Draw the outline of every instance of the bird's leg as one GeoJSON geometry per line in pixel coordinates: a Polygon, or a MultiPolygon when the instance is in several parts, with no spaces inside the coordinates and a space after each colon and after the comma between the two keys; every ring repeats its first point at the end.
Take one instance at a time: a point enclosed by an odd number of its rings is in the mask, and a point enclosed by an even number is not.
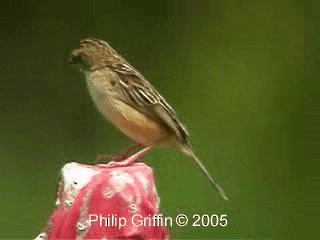
{"type": "Polygon", "coordinates": [[[100,155],[97,157],[96,164],[104,163],[106,162],[113,161],[115,162],[122,161],[128,158],[131,153],[136,149],[142,145],[140,144],[136,144],[130,147],[126,150],[118,154],[110,155],[100,155]]]}
{"type": "Polygon", "coordinates": [[[112,161],[107,164],[107,167],[122,167],[129,166],[133,164],[138,160],[143,157],[152,150],[153,147],[152,146],[148,146],[133,155],[122,161],[118,162],[112,161]]]}

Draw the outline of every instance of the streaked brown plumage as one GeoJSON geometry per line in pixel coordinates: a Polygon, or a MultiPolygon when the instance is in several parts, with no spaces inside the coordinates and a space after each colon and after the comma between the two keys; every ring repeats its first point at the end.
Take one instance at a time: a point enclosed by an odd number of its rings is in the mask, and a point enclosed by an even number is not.
{"type": "Polygon", "coordinates": [[[194,159],[200,168],[206,175],[209,179],[212,185],[217,189],[224,199],[228,199],[223,190],[210,175],[205,167],[195,155],[192,150],[188,141],[188,132],[178,118],[174,110],[148,81],[132,66],[113,49],[109,44],[104,41],[92,38],[80,40],[80,48],[73,50],[70,57],[70,62],[74,64],[78,64],[80,68],[85,74],[89,91],[99,111],[109,120],[125,134],[136,142],[151,149],[156,146],[172,146],[194,159]]]}

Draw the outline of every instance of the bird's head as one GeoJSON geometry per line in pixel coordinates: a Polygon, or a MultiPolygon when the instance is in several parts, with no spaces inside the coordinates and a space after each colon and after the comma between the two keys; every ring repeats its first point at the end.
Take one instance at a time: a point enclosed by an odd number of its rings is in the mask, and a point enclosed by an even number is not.
{"type": "Polygon", "coordinates": [[[88,38],[80,41],[80,47],[72,51],[69,58],[70,63],[78,66],[81,70],[86,72],[90,71],[94,71],[100,69],[109,65],[117,59],[118,54],[111,47],[107,42],[98,39],[92,38],[88,38]]]}

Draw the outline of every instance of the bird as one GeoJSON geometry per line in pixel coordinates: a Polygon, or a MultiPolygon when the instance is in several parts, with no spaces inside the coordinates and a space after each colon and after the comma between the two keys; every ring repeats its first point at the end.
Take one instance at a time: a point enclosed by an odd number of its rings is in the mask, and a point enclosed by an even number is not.
{"type": "MultiPolygon", "coordinates": [[[[69,58],[70,63],[77,66],[84,75],[91,98],[102,115],[133,141],[144,148],[140,151],[121,162],[114,163],[117,165],[130,165],[145,155],[156,147],[172,147],[193,159],[200,169],[208,178],[212,186],[216,189],[223,199],[228,200],[226,193],[211,175],[205,166],[195,154],[191,147],[189,139],[189,134],[186,128],[178,118],[175,111],[148,80],[109,45],[106,41],[90,37],[80,40],[80,47],[71,51],[69,58]]],[[[134,147],[127,152],[128,154],[134,147]]]]}

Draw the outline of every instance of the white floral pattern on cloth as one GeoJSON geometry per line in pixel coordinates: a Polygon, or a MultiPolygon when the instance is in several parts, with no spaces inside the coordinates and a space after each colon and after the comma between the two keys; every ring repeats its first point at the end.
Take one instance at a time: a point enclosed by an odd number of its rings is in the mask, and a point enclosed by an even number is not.
{"type": "MultiPolygon", "coordinates": [[[[98,171],[92,168],[86,167],[79,167],[79,164],[73,162],[66,164],[61,170],[61,178],[62,178],[59,184],[59,194],[62,192],[65,193],[65,197],[64,202],[65,206],[70,208],[72,205],[76,196],[77,196],[79,192],[92,178],[94,176],[99,173],[98,172],[98,171]]],[[[56,202],[57,207],[61,202],[60,199],[59,195],[56,202]]]]}
{"type": "Polygon", "coordinates": [[[152,169],[145,164],[141,163],[123,167],[109,167],[105,165],[92,166],[75,163],[68,163],[62,168],[57,201],[56,208],[48,222],[50,223],[42,234],[36,238],[39,239],[121,239],[135,238],[137,239],[168,239],[168,231],[165,227],[157,226],[147,227],[134,225],[130,219],[136,214],[146,217],[155,214],[159,214],[159,202],[154,181],[152,169]],[[104,221],[109,223],[109,226],[98,224],[98,222],[90,223],[89,218],[92,216],[104,216],[104,221]],[[120,228],[118,224],[112,225],[121,217],[127,219],[126,225],[120,228]]]}

